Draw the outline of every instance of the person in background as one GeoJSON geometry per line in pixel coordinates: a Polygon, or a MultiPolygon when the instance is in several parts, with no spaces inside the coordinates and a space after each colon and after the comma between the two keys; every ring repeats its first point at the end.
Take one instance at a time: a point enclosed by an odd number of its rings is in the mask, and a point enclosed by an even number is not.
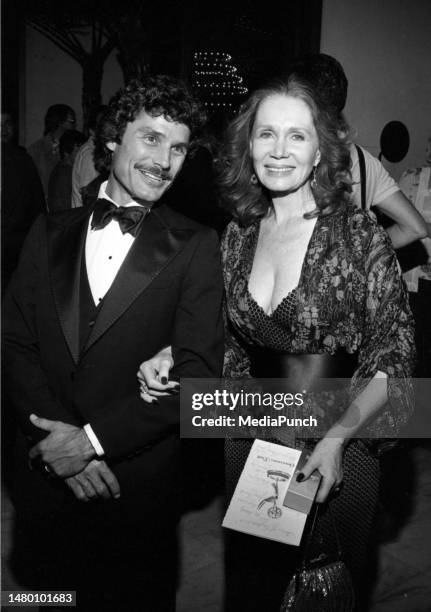
{"type": "Polygon", "coordinates": [[[167,195],[167,204],[182,214],[202,224],[213,228],[221,235],[230,218],[218,203],[214,172],[214,146],[209,145],[203,146],[198,146],[191,157],[185,161],[184,167],[178,180],[167,195]]]}
{"type": "Polygon", "coordinates": [[[84,143],[85,139],[84,135],[80,132],[76,130],[66,130],[60,138],[59,144],[60,160],[56,165],[52,171],[49,179],[48,190],[48,210],[52,212],[71,208],[72,198],[72,168],[80,146],[84,143]]]}
{"type": "Polygon", "coordinates": [[[67,130],[74,129],[76,122],[76,118],[74,110],[70,106],[63,104],[56,104],[49,107],[46,113],[44,121],[44,136],[29,146],[28,151],[33,159],[40,176],[45,196],[47,199],[49,178],[54,166],[60,161],[59,140],[62,134],[67,130]]]}
{"type": "Polygon", "coordinates": [[[37,216],[46,210],[44,195],[38,172],[32,159],[23,147],[15,144],[15,130],[13,118],[9,112],[3,111],[1,115],[2,130],[1,135],[1,181],[2,191],[1,224],[2,284],[2,293],[6,287],[18,261],[19,255],[27,233],[37,216]]]}
{"type": "Polygon", "coordinates": [[[400,187],[405,195],[425,219],[428,231],[428,236],[422,240],[424,260],[422,264],[418,265],[406,272],[404,276],[409,292],[410,301],[416,325],[416,344],[418,352],[418,364],[416,375],[423,378],[431,378],[431,242],[431,134],[427,142],[424,166],[407,170],[400,179],[400,187]]]}
{"type": "MultiPolygon", "coordinates": [[[[403,194],[399,187],[380,162],[365,149],[360,147],[364,157],[366,178],[365,185],[366,200],[364,208],[368,210],[374,206],[391,219],[394,223],[386,229],[391,239],[393,246],[397,249],[426,236],[427,230],[423,219],[403,194]]],[[[348,90],[348,81],[342,66],[334,57],[321,53],[305,56],[296,60],[290,65],[290,73],[309,82],[317,91],[321,97],[324,105],[338,116],[339,129],[342,133],[345,129],[346,123],[343,113],[347,98],[348,90]]],[[[352,195],[354,203],[360,208],[362,207],[361,196],[362,191],[360,166],[358,152],[355,144],[350,144],[352,182],[353,191],[352,195]]]]}
{"type": "MultiPolygon", "coordinates": [[[[1,114],[1,257],[1,291],[2,297],[7,288],[11,277],[18,263],[21,250],[28,232],[35,219],[42,213],[46,211],[45,199],[40,179],[33,161],[24,148],[16,144],[16,136],[13,116],[4,109],[1,114]]],[[[11,459],[13,452],[16,434],[16,424],[13,418],[8,399],[4,393],[4,385],[2,385],[1,435],[2,449],[2,459],[1,466],[2,474],[5,484],[14,479],[11,459]]]]}
{"type": "Polygon", "coordinates": [[[95,134],[98,124],[102,119],[108,108],[106,105],[98,105],[90,110],[88,121],[89,137],[87,141],[80,147],[77,153],[73,164],[72,175],[72,208],[74,208],[82,206],[82,198],[81,189],[86,186],[97,177],[99,173],[95,166],[94,158],[95,134]]]}

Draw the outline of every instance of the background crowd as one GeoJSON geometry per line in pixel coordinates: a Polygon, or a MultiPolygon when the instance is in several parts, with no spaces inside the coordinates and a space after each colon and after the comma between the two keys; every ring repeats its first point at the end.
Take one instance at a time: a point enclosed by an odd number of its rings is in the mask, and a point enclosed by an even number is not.
{"type": "MultiPolygon", "coordinates": [[[[356,283],[362,263],[370,285],[378,287],[369,297],[367,315],[355,307],[355,293],[344,287],[350,308],[341,337],[334,321],[344,314],[327,290],[326,312],[312,322],[311,330],[332,327],[333,351],[356,352],[355,338],[363,336],[359,363],[346,376],[369,378],[389,369],[396,380],[410,377],[431,378],[431,133],[423,131],[424,165],[404,171],[398,184],[384,166],[385,150],[378,159],[356,142],[344,112],[348,94],[348,78],[336,57],[315,53],[295,56],[278,76],[283,84],[264,89],[252,88],[252,95],[224,114],[207,106],[209,121],[174,182],[160,201],[175,211],[215,231],[222,240],[223,268],[231,335],[226,341],[225,376],[267,375],[270,364],[289,377],[290,360],[274,362],[272,350],[279,354],[304,353],[314,357],[324,351],[311,336],[304,340],[304,329],[292,313],[307,309],[326,288],[303,263],[311,251],[317,262],[323,247],[318,237],[328,231],[334,239],[330,246],[340,266],[357,267],[356,283]],[[269,140],[276,139],[295,113],[317,137],[312,149],[297,153],[302,176],[296,196],[285,196],[283,184],[267,174],[264,148],[257,134],[260,125],[271,126],[269,140]],[[291,258],[292,269],[300,271],[293,280],[285,277],[273,294],[265,289],[267,276],[279,277],[279,256],[291,258]],[[270,252],[284,221],[294,244],[305,243],[292,252],[270,252]],[[283,216],[286,204],[303,213],[312,234],[303,225],[283,216]],[[315,221],[312,201],[320,212],[327,210],[329,221],[315,221]],[[331,216],[341,203],[346,204],[347,217],[331,216]],[[371,226],[360,226],[362,211],[368,211],[371,226]],[[336,250],[348,242],[356,244],[356,250],[336,250]],[[283,116],[285,100],[296,107],[283,116]],[[262,209],[262,195],[272,193],[262,209]],[[287,327],[295,330],[294,336],[284,335],[287,327]],[[409,306],[414,318],[414,344],[412,323],[409,306]],[[356,227],[347,236],[346,227],[356,227]],[[241,168],[233,175],[239,159],[241,168]],[[274,210],[277,223],[269,215],[274,210]]],[[[76,110],[62,100],[54,100],[44,114],[41,137],[25,149],[18,142],[15,109],[2,107],[2,294],[7,290],[29,230],[40,214],[59,215],[71,210],[91,214],[94,197],[106,195],[106,182],[112,174],[101,155],[100,140],[109,116],[109,106],[86,101],[84,125],[78,130],[76,110]]],[[[405,440],[393,449],[391,443],[368,451],[349,443],[345,469],[345,486],[339,471],[327,468],[329,455],[337,465],[338,450],[328,450],[328,440],[311,462],[325,474],[325,494],[335,491],[335,512],[358,597],[365,611],[372,588],[379,578],[369,565],[370,577],[364,574],[365,541],[374,536],[372,558],[377,555],[379,540],[390,539],[399,522],[409,520],[393,511],[398,496],[390,467],[399,461],[401,470],[416,469],[417,449],[427,448],[427,442],[405,440]],[[357,491],[368,491],[359,507],[357,491]],[[358,523],[348,522],[356,516],[358,523]]],[[[285,568],[298,562],[273,548],[232,536],[226,541],[227,610],[264,605],[273,597],[275,607],[286,589],[285,568]],[[272,565],[253,562],[262,557],[272,558],[272,565]],[[245,572],[250,582],[240,585],[245,572]],[[266,575],[263,588],[258,579],[266,575]],[[284,567],[279,577],[276,568],[284,567]]],[[[198,452],[205,452],[213,485],[202,486],[184,469],[183,482],[192,492],[182,510],[186,511],[193,500],[215,495],[226,488],[229,496],[249,450],[247,444],[226,444],[226,482],[222,474],[222,446],[214,442],[211,449],[185,444],[183,455],[188,462],[198,452]]],[[[7,484],[15,477],[10,459],[15,451],[16,425],[9,398],[5,397],[3,414],[3,477],[7,484]]],[[[410,415],[412,406],[405,387],[399,386],[406,398],[387,419],[402,424],[410,415]]],[[[153,386],[144,369],[142,395],[145,401],[164,394],[167,386],[153,386]]],[[[328,538],[329,518],[323,513],[316,532],[322,541],[328,538]]],[[[270,156],[276,165],[288,154],[275,146],[270,156]]],[[[396,390],[392,381],[388,387],[393,400],[396,390]]],[[[151,351],[141,357],[151,363],[151,351]]],[[[366,418],[374,419],[374,406],[366,418]]],[[[414,500],[414,487],[408,493],[414,500]]]]}

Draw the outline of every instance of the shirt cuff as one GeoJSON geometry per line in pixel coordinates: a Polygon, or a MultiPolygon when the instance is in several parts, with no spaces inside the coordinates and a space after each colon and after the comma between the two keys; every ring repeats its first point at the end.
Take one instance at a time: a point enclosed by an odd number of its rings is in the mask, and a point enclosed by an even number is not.
{"type": "Polygon", "coordinates": [[[93,447],[98,457],[101,457],[105,455],[104,450],[99,441],[92,428],[90,424],[86,424],[83,428],[93,447]]]}

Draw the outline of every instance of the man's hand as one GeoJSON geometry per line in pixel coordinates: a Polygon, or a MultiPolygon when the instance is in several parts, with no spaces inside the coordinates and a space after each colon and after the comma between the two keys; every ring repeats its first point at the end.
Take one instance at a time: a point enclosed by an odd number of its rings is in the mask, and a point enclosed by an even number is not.
{"type": "Polygon", "coordinates": [[[66,479],[65,481],[78,500],[85,502],[98,498],[107,499],[118,499],[120,496],[120,487],[117,479],[113,473],[104,461],[93,459],[85,468],[82,472],[66,479]]]}
{"type": "Polygon", "coordinates": [[[94,449],[84,430],[78,427],[59,421],[54,421],[47,419],[38,417],[32,413],[30,420],[33,425],[41,429],[50,433],[47,437],[32,448],[29,453],[29,458],[32,460],[39,457],[48,467],[50,472],[61,478],[66,478],[83,471],[89,462],[93,459],[96,454],[94,449]]]}

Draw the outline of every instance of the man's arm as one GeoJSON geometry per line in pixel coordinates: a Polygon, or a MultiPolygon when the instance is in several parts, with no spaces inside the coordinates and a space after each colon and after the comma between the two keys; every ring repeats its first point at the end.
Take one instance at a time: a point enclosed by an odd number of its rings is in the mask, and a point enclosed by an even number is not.
{"type": "MultiPolygon", "coordinates": [[[[364,156],[366,180],[366,208],[376,207],[395,223],[386,229],[392,241],[392,246],[396,249],[424,237],[427,231],[423,218],[404,195],[397,184],[387,171],[381,162],[363,147],[360,147],[364,156]]],[[[352,196],[356,206],[361,207],[361,177],[358,156],[355,145],[351,148],[353,188],[352,196]]]]}
{"type": "MultiPolygon", "coordinates": [[[[45,218],[41,215],[33,225],[25,241],[18,266],[11,280],[4,300],[2,333],[3,339],[3,356],[2,365],[4,386],[20,427],[33,447],[30,453],[30,459],[42,459],[57,476],[66,477],[83,470],[96,454],[85,433],[73,414],[64,406],[51,387],[42,365],[39,337],[50,330],[39,328],[37,312],[40,308],[48,305],[38,303],[40,284],[48,281],[42,272],[46,246],[45,218]],[[34,419],[32,413],[44,418],[34,419]]],[[[47,296],[50,291],[46,288],[47,296]]]]}
{"type": "Polygon", "coordinates": [[[43,431],[48,432],[47,437],[31,448],[29,455],[30,460],[37,460],[39,457],[48,467],[50,472],[61,478],[65,478],[77,474],[86,468],[88,464],[96,455],[95,450],[83,428],[59,421],[53,421],[36,416],[38,415],[31,414],[29,418],[33,425],[43,431]]]}
{"type": "Polygon", "coordinates": [[[390,195],[380,202],[376,203],[376,207],[380,210],[387,216],[395,222],[390,226],[386,230],[390,237],[394,248],[397,249],[419,239],[424,238],[427,234],[427,227],[423,218],[400,190],[390,195]]]}
{"type": "MultiPolygon", "coordinates": [[[[172,338],[173,352],[175,367],[172,373],[174,377],[207,378],[219,377],[221,373],[223,350],[222,299],[223,291],[218,240],[214,230],[207,230],[199,233],[194,239],[196,246],[187,264],[180,297],[177,307],[172,338]]],[[[140,399],[138,384],[133,395],[113,402],[102,415],[90,421],[90,425],[101,444],[108,458],[122,458],[153,444],[179,428],[179,395],[159,398],[158,404],[148,404],[140,399]]]]}
{"type": "Polygon", "coordinates": [[[14,408],[20,427],[28,438],[35,442],[45,437],[46,434],[32,424],[29,418],[32,413],[54,420],[59,420],[72,425],[79,425],[75,418],[66,408],[55,394],[49,384],[41,362],[39,338],[45,331],[38,328],[37,311],[40,306],[36,303],[40,283],[46,282],[41,270],[46,246],[45,218],[40,215],[33,225],[25,241],[18,266],[9,284],[3,303],[2,332],[3,356],[2,365],[4,386],[14,408]]]}
{"type": "Polygon", "coordinates": [[[36,427],[49,432],[48,436],[30,450],[29,457],[32,464],[36,463],[49,477],[56,476],[64,479],[66,484],[80,501],[87,501],[97,498],[107,499],[120,497],[120,487],[116,477],[105,462],[99,459],[93,459],[94,453],[82,429],[60,422],[53,421],[30,415],[30,420],[36,427]],[[82,435],[84,440],[79,440],[82,435]]]}
{"type": "Polygon", "coordinates": [[[82,472],[66,479],[65,483],[71,490],[79,501],[86,502],[95,499],[118,499],[121,495],[120,487],[117,479],[104,461],[93,459],[82,472]]]}

